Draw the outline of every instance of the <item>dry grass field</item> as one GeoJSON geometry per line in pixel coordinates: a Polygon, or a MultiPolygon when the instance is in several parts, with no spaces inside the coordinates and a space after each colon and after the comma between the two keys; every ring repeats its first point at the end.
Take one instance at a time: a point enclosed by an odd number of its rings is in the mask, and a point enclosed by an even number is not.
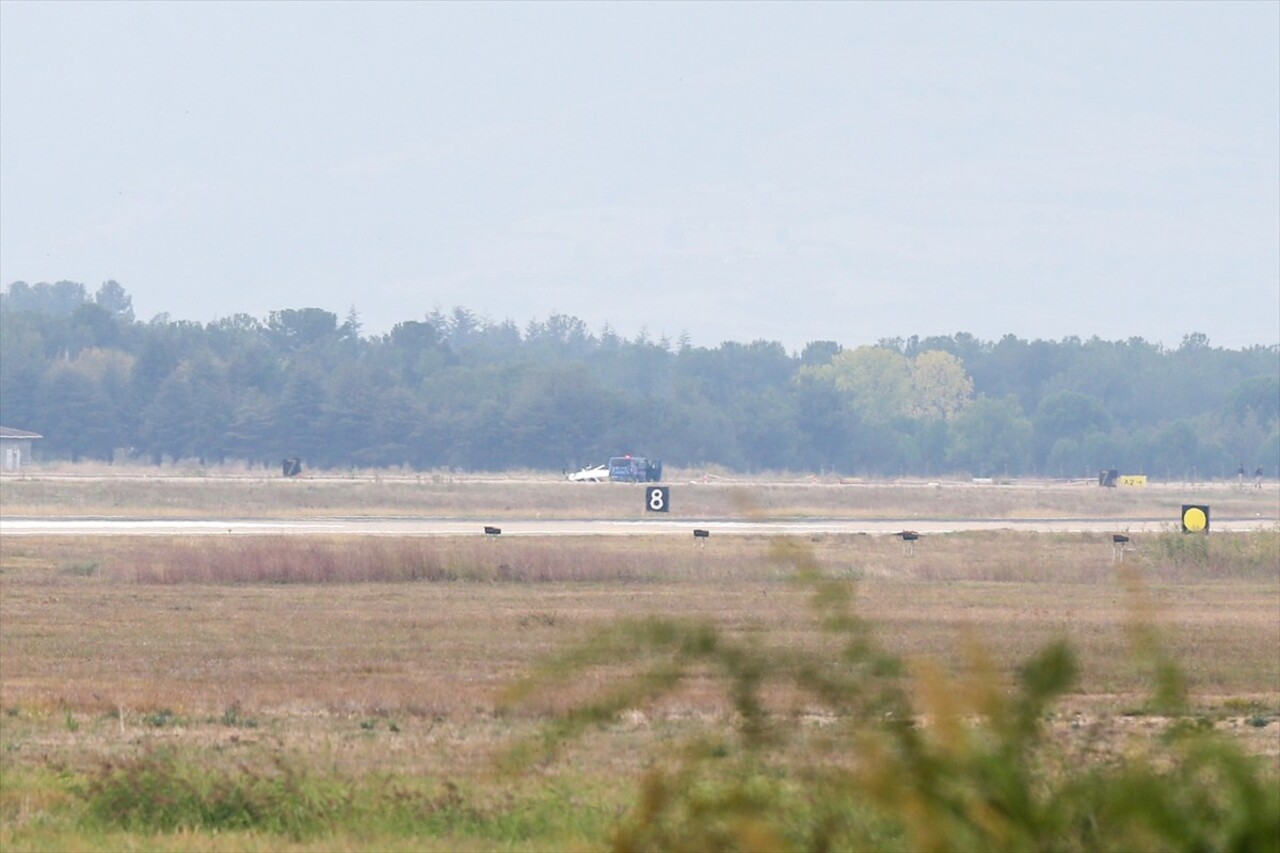
{"type": "MultiPolygon", "coordinates": [[[[51,516],[273,518],[331,516],[407,516],[483,518],[630,518],[638,505],[633,489],[615,484],[570,483],[548,473],[507,477],[353,472],[346,476],[305,475],[296,479],[238,471],[230,475],[172,476],[78,468],[63,472],[0,477],[0,501],[7,516],[51,516]]],[[[710,477],[698,471],[669,471],[665,483],[679,491],[678,515],[690,518],[740,518],[746,510],[760,518],[1109,518],[1140,517],[1177,519],[1182,503],[1211,503],[1216,517],[1255,518],[1264,524],[1280,521],[1280,495],[1274,482],[1261,489],[1220,482],[1152,483],[1146,488],[1103,489],[1094,484],[1039,481],[1004,483],[942,482],[845,482],[836,478],[710,477]]]]}
{"type": "MultiPolygon", "coordinates": [[[[538,740],[548,723],[646,674],[641,663],[621,654],[594,660],[513,700],[512,687],[570,648],[605,648],[611,628],[660,622],[713,629],[723,644],[784,651],[812,661],[838,654],[838,641],[815,615],[814,588],[795,580],[795,554],[854,596],[854,608],[884,651],[907,664],[909,691],[937,713],[936,687],[981,670],[991,691],[1014,696],[1023,665],[1047,645],[1066,639],[1078,656],[1079,676],[1040,714],[1061,765],[1113,766],[1183,727],[1212,729],[1261,760],[1269,779],[1280,770],[1280,529],[1214,535],[1144,534],[1120,562],[1107,535],[988,532],[928,536],[909,553],[896,537],[828,535],[786,545],[753,536],[722,537],[703,544],[664,538],[112,537],[25,537],[0,540],[0,847],[7,849],[593,849],[625,842],[618,822],[644,820],[646,781],[660,768],[681,767],[691,743],[737,755],[726,743],[744,713],[730,678],[708,662],[694,664],[670,691],[658,690],[581,729],[556,757],[508,767],[500,760],[520,744],[538,740]],[[200,802],[245,798],[243,822],[165,816],[188,787],[200,802]],[[1185,680],[1187,704],[1172,712],[1151,705],[1152,683],[1169,660],[1185,680]],[[132,803],[154,789],[149,812],[132,803]]],[[[212,488],[86,481],[4,481],[4,513],[206,512],[220,504],[251,514],[394,510],[458,515],[528,511],[556,499],[555,513],[607,516],[610,487],[543,483],[386,485],[322,485],[297,504],[274,497],[309,484],[217,481],[212,488]]],[[[810,486],[751,489],[760,513],[970,514],[974,490],[912,486],[856,487],[838,499],[803,500],[810,486]]],[[[808,735],[788,742],[778,758],[787,778],[801,779],[830,758],[825,739],[840,713],[784,673],[761,684],[767,716],[808,735]]],[[[991,514],[1115,512],[1126,492],[1061,489],[1003,491],[991,514]]],[[[741,500],[724,487],[707,499],[707,514],[741,512],[741,500]]],[[[886,849],[911,849],[911,837],[891,834],[867,842],[886,849]]]]}

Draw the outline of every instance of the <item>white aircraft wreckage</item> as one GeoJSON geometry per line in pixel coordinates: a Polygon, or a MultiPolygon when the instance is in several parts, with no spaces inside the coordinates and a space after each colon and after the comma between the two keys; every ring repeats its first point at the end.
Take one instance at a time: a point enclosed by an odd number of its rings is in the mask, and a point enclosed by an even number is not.
{"type": "Polygon", "coordinates": [[[567,479],[572,482],[600,482],[609,480],[609,468],[605,464],[592,467],[585,467],[576,472],[566,474],[567,479]]]}
{"type": "Polygon", "coordinates": [[[662,460],[651,460],[644,457],[625,455],[610,458],[608,464],[585,467],[576,472],[564,474],[570,482],[603,482],[607,481],[636,483],[659,482],[662,477],[662,460]]]}

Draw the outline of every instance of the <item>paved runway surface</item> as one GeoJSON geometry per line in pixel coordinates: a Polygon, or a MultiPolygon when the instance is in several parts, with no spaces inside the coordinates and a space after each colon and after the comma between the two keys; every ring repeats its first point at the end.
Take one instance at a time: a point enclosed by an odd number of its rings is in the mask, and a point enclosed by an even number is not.
{"type": "MultiPolygon", "coordinates": [[[[0,535],[163,535],[167,536],[234,535],[348,535],[437,536],[484,535],[485,525],[499,527],[503,536],[613,536],[690,535],[695,527],[716,535],[892,534],[909,529],[923,534],[984,530],[1006,530],[1030,532],[1157,532],[1179,528],[1176,518],[1139,518],[941,519],[909,518],[862,519],[810,519],[750,521],[671,518],[635,520],[366,517],[294,519],[205,519],[0,517],[0,535]]],[[[1274,518],[1211,518],[1211,531],[1241,531],[1274,526],[1274,518]]]]}

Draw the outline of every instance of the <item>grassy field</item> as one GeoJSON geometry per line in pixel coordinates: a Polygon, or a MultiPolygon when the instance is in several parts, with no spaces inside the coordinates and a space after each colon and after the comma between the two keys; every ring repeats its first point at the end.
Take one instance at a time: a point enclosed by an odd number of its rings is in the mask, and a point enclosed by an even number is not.
{"type": "MultiPolygon", "coordinates": [[[[367,473],[287,479],[274,473],[172,477],[103,473],[88,468],[66,472],[0,477],[0,500],[6,515],[59,516],[235,517],[402,516],[513,518],[629,518],[638,503],[633,489],[617,484],[570,483],[548,474],[501,478],[445,474],[401,475],[367,473]]],[[[1274,483],[1260,489],[1225,483],[1153,483],[1146,488],[1105,489],[1089,483],[843,482],[833,477],[796,479],[706,477],[694,471],[670,471],[665,482],[679,490],[678,515],[690,518],[737,518],[746,513],[765,518],[1106,518],[1141,517],[1178,519],[1182,503],[1211,503],[1215,517],[1256,518],[1263,524],[1280,522],[1280,496],[1274,483]]]]}
{"type": "MultiPolygon", "coordinates": [[[[1079,673],[1036,708],[1035,790],[1055,791],[1064,814],[1136,767],[1167,767],[1178,731],[1207,732],[1256,760],[1270,796],[1280,765],[1280,529],[1235,534],[1148,534],[1119,563],[1108,536],[995,532],[931,536],[910,553],[893,537],[822,536],[800,542],[726,536],[707,543],[627,538],[520,539],[25,537],[0,541],[0,847],[6,850],[554,849],[815,848],[832,839],[882,849],[965,846],[1017,849],[1028,839],[974,805],[972,826],[946,823],[968,808],[943,791],[934,818],[906,820],[935,800],[865,775],[912,753],[881,730],[887,712],[859,705],[900,685],[910,714],[932,743],[927,780],[952,767],[973,791],[1010,760],[999,725],[960,738],[952,731],[1017,707],[1041,650],[1069,642],[1079,673]],[[883,658],[905,667],[843,694],[813,685],[838,670],[863,679],[883,658]],[[1182,701],[1161,703],[1161,679],[1175,668],[1182,701]],[[848,594],[857,618],[839,617],[824,600],[848,594]],[[753,735],[756,716],[776,732],[765,740],[753,735]],[[1077,786],[1079,768],[1108,775],[1077,786]],[[910,826],[938,826],[944,845],[910,826]],[[527,748],[545,743],[554,731],[555,755],[527,748]],[[850,804],[884,800],[874,815],[850,804]],[[771,803],[785,818],[761,822],[771,803]],[[826,581],[798,581],[816,568],[826,581]]],[[[577,496],[609,494],[610,486],[451,484],[467,494],[439,511],[460,515],[507,500],[513,512],[563,490],[565,513],[604,512],[577,496]]],[[[887,486],[837,505],[852,513],[900,505],[908,512],[939,512],[927,487],[887,486]]],[[[1107,844],[1061,829],[1081,847],[1170,846],[1169,835],[1118,834],[1107,844]]],[[[1097,489],[1080,493],[1080,512],[1093,513],[1126,494],[1097,489]]],[[[1047,498],[1023,489],[1030,505],[1066,508],[1074,492],[1047,498]]],[[[220,485],[219,500],[237,501],[260,484],[220,485]]],[[[130,512],[151,510],[144,492],[119,493],[130,512]]],[[[86,506],[116,485],[85,481],[86,506]]],[[[767,513],[799,505],[794,486],[767,513]]],[[[5,482],[4,512],[14,512],[14,482],[5,482]]],[[[22,491],[17,507],[54,499],[22,491]]],[[[65,512],[75,501],[60,490],[54,503],[65,512]]],[[[183,513],[206,506],[187,496],[183,513]]],[[[960,497],[947,511],[970,512],[960,497]]],[[[1026,512],[1012,497],[1005,513],[1026,512]]]]}

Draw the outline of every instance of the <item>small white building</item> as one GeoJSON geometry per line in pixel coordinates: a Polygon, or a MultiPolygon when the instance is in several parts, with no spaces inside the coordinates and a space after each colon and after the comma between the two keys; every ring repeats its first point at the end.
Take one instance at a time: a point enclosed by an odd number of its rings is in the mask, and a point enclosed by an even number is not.
{"type": "Polygon", "coordinates": [[[23,467],[30,464],[32,457],[32,441],[43,437],[39,434],[0,425],[0,470],[11,472],[18,471],[23,467]]]}

